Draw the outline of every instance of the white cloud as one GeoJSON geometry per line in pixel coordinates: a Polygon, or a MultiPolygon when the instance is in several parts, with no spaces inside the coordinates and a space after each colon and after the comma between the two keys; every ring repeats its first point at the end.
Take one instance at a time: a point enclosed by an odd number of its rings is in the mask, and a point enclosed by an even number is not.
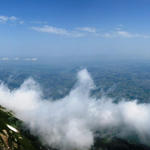
{"type": "Polygon", "coordinates": [[[46,21],[30,21],[31,24],[48,24],[48,22],[46,21]]]}
{"type": "Polygon", "coordinates": [[[58,28],[53,26],[45,25],[41,27],[31,27],[31,29],[35,30],[35,31],[48,33],[53,34],[61,35],[73,37],[79,37],[84,36],[84,34],[79,32],[74,31],[70,31],[63,28],[58,28]]]}
{"type": "Polygon", "coordinates": [[[31,27],[31,29],[39,32],[43,32],[53,34],[66,36],[71,37],[83,37],[88,35],[90,35],[86,33],[93,33],[92,35],[98,36],[102,38],[150,38],[150,35],[142,34],[138,33],[134,33],[123,30],[122,27],[123,25],[118,26],[120,27],[115,28],[115,30],[107,32],[97,32],[96,28],[86,27],[76,28],[73,30],[66,30],[68,29],[54,27],[54,26],[45,25],[43,26],[35,26],[31,27]]]}
{"type": "Polygon", "coordinates": [[[24,24],[24,21],[20,20],[22,21],[19,21],[19,24],[24,24]]]}
{"type": "Polygon", "coordinates": [[[39,59],[35,58],[31,58],[31,61],[37,61],[39,59]]]}
{"type": "Polygon", "coordinates": [[[22,60],[29,61],[37,61],[39,59],[37,58],[33,57],[35,58],[25,58],[22,60]]]}
{"type": "Polygon", "coordinates": [[[8,17],[6,16],[0,16],[0,23],[4,23],[8,21],[8,17]]]}
{"type": "Polygon", "coordinates": [[[16,58],[13,58],[13,60],[17,61],[21,58],[18,57],[14,57],[16,58]]]}
{"type": "Polygon", "coordinates": [[[105,33],[103,34],[98,34],[102,37],[109,38],[112,38],[114,35],[110,33],[105,33]]]}
{"type": "Polygon", "coordinates": [[[0,23],[9,23],[7,22],[15,23],[13,22],[17,23],[22,24],[25,22],[22,20],[21,20],[15,16],[2,16],[1,14],[0,19],[0,23]]]}
{"type": "Polygon", "coordinates": [[[9,16],[11,17],[5,16],[0,16],[0,23],[5,23],[9,21],[13,22],[14,21],[18,20],[18,18],[14,16],[9,16]]]}
{"type": "Polygon", "coordinates": [[[52,26],[44,25],[46,26],[38,27],[32,27],[32,29],[39,32],[43,32],[56,34],[63,35],[68,35],[69,34],[67,30],[66,29],[58,28],[52,26]]]}
{"type": "Polygon", "coordinates": [[[117,31],[116,34],[118,34],[120,36],[128,38],[137,37],[141,36],[138,34],[133,34],[126,31],[117,31]]]}
{"type": "Polygon", "coordinates": [[[141,34],[137,33],[133,33],[125,31],[126,30],[117,29],[116,31],[104,33],[102,34],[98,34],[102,37],[109,38],[116,38],[120,37],[127,38],[150,38],[150,35],[141,34]]]}
{"type": "Polygon", "coordinates": [[[96,28],[86,27],[80,27],[82,28],[77,28],[77,30],[88,32],[92,33],[96,33],[96,28]]]}
{"type": "Polygon", "coordinates": [[[0,59],[0,60],[4,61],[8,61],[10,59],[7,57],[3,57],[1,58],[0,59]]]}
{"type": "Polygon", "coordinates": [[[14,16],[10,16],[12,17],[8,17],[10,21],[16,21],[18,18],[14,16]]]}
{"type": "Polygon", "coordinates": [[[38,60],[38,58],[34,57],[22,58],[16,57],[12,58],[6,57],[2,57],[1,59],[0,57],[0,61],[33,61],[33,62],[38,60]]]}

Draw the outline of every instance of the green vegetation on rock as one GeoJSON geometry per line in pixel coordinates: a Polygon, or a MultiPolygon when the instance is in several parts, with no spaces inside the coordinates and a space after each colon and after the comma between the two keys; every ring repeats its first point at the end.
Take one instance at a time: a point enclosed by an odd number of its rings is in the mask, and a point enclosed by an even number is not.
{"type": "Polygon", "coordinates": [[[16,118],[9,112],[4,109],[5,108],[0,107],[0,150],[47,150],[47,148],[43,146],[42,145],[38,139],[38,138],[35,137],[29,134],[31,133],[28,132],[23,130],[23,125],[21,121],[16,118]]]}

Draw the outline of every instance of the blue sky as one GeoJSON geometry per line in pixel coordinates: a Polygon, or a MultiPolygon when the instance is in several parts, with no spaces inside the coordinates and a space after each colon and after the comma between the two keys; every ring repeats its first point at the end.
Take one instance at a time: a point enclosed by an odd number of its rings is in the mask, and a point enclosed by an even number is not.
{"type": "Polygon", "coordinates": [[[118,58],[121,57],[129,57],[133,58],[140,57],[147,58],[150,53],[150,0],[12,0],[1,0],[0,9],[0,56],[5,58],[10,57],[36,57],[51,57],[89,57],[102,56],[118,58]]]}

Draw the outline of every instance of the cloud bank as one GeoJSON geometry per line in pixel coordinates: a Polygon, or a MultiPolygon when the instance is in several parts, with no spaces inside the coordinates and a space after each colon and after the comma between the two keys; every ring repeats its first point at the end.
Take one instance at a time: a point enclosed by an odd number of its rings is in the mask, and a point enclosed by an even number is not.
{"type": "Polygon", "coordinates": [[[33,79],[29,79],[24,82],[19,89],[16,89],[12,91],[5,85],[1,82],[0,89],[0,105],[1,105],[11,110],[13,110],[17,117],[23,120],[25,124],[30,130],[34,135],[38,135],[44,143],[50,146],[64,150],[71,150],[76,149],[85,150],[89,149],[92,145],[94,141],[94,136],[96,131],[101,131],[99,132],[107,131],[111,133],[114,129],[119,129],[118,134],[121,136],[130,135],[131,131],[136,132],[143,142],[145,137],[150,137],[150,104],[138,104],[137,101],[128,102],[124,101],[120,101],[117,105],[111,98],[103,97],[100,100],[90,96],[90,91],[95,88],[93,81],[86,69],[79,71],[77,77],[78,81],[74,87],[68,95],[61,99],[54,101],[51,99],[46,100],[42,98],[42,93],[40,87],[33,79]]]}

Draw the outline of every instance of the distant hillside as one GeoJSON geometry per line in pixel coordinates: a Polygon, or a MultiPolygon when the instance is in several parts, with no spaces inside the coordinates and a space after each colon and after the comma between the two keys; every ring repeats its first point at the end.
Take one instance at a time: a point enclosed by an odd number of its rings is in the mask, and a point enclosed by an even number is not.
{"type": "Polygon", "coordinates": [[[95,140],[94,146],[93,146],[91,150],[150,150],[150,147],[147,146],[142,144],[135,144],[128,142],[125,140],[117,138],[103,138],[97,137],[95,140]]]}

